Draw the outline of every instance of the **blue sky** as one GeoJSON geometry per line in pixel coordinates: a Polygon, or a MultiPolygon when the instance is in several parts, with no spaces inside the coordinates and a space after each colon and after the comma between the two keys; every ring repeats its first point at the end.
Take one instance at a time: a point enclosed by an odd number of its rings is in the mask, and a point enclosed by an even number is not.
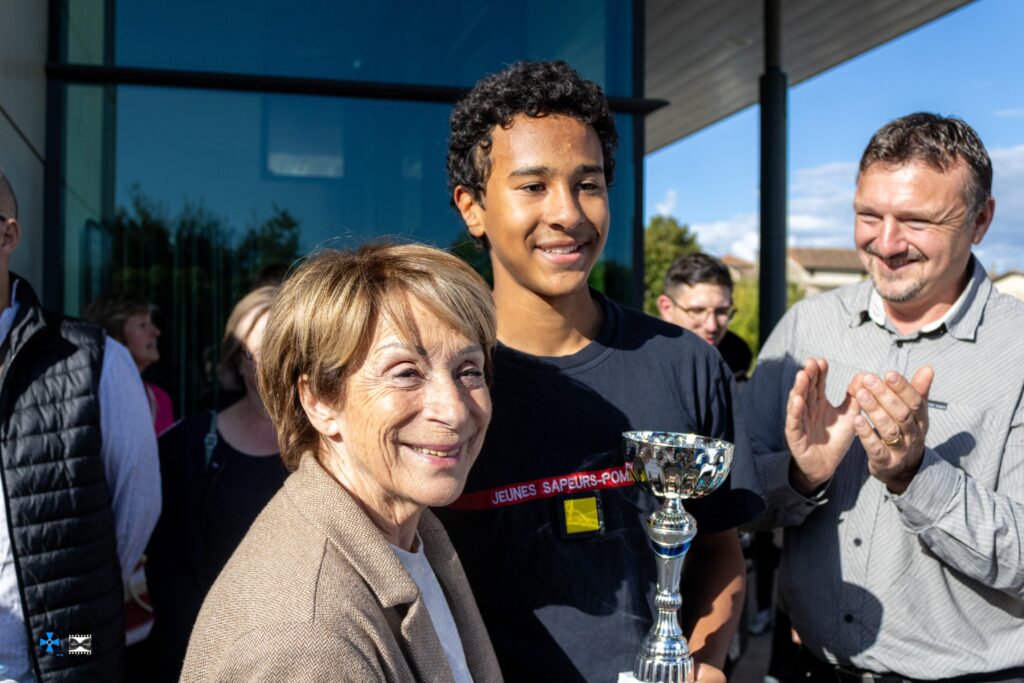
{"type": "MultiPolygon", "coordinates": [[[[989,271],[1024,270],[1024,2],[1019,0],[979,0],[790,89],[789,102],[789,224],[791,245],[852,247],[852,200],[857,160],[872,133],[887,121],[913,111],[932,111],[965,119],[977,130],[993,158],[996,219],[984,242],[974,250],[989,271]]],[[[755,105],[646,157],[645,167],[645,217],[666,213],[693,227],[702,246],[714,254],[755,258],[758,230],[759,110],[755,105]]]]}

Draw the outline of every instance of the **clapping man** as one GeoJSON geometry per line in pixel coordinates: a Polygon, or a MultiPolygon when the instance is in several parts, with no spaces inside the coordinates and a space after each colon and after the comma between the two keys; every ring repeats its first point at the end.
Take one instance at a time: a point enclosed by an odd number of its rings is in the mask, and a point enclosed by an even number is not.
{"type": "Polygon", "coordinates": [[[917,113],[888,123],[874,135],[861,158],[854,201],[856,246],[871,280],[806,299],[789,310],[767,342],[742,399],[773,523],[786,526],[780,581],[781,599],[802,642],[796,680],[868,680],[1019,681],[1024,674],[1024,350],[1024,304],[996,291],[971,249],[983,239],[994,217],[991,160],[974,130],[961,120],[917,113]]]}

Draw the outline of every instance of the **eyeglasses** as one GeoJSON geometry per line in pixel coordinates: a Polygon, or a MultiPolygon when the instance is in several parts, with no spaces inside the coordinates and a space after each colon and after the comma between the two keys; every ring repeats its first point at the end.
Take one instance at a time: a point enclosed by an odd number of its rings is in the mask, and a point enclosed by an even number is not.
{"type": "Polygon", "coordinates": [[[665,296],[694,323],[703,323],[707,320],[709,316],[714,315],[716,321],[722,324],[726,324],[734,318],[738,310],[735,306],[713,308],[707,307],[683,307],[670,296],[666,294],[665,296]]]}

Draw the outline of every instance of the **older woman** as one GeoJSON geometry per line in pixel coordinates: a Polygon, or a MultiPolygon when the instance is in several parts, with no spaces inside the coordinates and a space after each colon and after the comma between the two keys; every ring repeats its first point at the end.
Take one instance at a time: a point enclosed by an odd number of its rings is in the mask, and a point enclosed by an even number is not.
{"type": "Polygon", "coordinates": [[[491,296],[483,280],[462,261],[436,249],[415,245],[365,247],[355,252],[325,251],[309,258],[286,282],[272,308],[258,363],[260,390],[277,430],[284,462],[297,470],[258,518],[208,594],[190,642],[181,680],[482,681],[501,680],[496,659],[463,571],[444,530],[427,506],[445,506],[459,495],[482,444],[491,413],[488,385],[495,326],[491,296]]]}
{"type": "MultiPolygon", "coordinates": [[[[129,294],[123,293],[101,297],[91,302],[84,311],[83,317],[100,325],[109,336],[126,345],[141,374],[160,359],[157,340],[162,333],[152,320],[152,304],[146,299],[129,294]]],[[[144,381],[155,430],[158,436],[168,429],[174,422],[173,404],[167,392],[155,384],[144,381]]]]}
{"type": "Polygon", "coordinates": [[[254,357],[259,353],[271,303],[278,290],[274,287],[262,287],[245,295],[234,307],[225,326],[217,377],[225,390],[242,393],[240,399],[218,414],[203,410],[180,422],[159,439],[164,508],[148,548],[147,579],[157,619],[152,633],[154,673],[136,678],[163,681],[177,681],[193,625],[208,590],[265,505],[279,491],[288,474],[279,456],[275,430],[257,390],[254,357]]]}
{"type": "MultiPolygon", "coordinates": [[[[162,333],[152,320],[153,306],[147,299],[128,293],[119,293],[101,297],[90,302],[83,312],[83,317],[101,326],[110,337],[125,345],[141,374],[161,359],[157,341],[162,333]]],[[[147,559],[144,555],[125,584],[125,618],[128,671],[131,677],[148,660],[148,649],[144,643],[154,624],[144,569],[147,559]]],[[[156,384],[142,379],[155,432],[159,436],[174,424],[173,404],[168,393],[156,384]]]]}

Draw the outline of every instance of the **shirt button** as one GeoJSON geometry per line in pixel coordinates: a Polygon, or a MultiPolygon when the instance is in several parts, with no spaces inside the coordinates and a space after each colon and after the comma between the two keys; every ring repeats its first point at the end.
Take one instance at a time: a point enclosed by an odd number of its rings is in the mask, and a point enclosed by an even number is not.
{"type": "Polygon", "coordinates": [[[853,615],[851,614],[845,614],[843,618],[846,623],[853,623],[854,619],[853,615]]]}
{"type": "Polygon", "coordinates": [[[862,539],[858,538],[854,538],[853,540],[853,544],[858,547],[862,545],[862,539]]]}

